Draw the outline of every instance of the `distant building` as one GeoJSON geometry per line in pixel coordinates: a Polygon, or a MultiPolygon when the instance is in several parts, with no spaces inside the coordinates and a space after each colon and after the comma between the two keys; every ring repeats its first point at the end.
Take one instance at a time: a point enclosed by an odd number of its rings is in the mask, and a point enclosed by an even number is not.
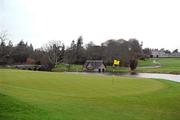
{"type": "Polygon", "coordinates": [[[156,49],[152,49],[151,52],[151,56],[155,58],[162,57],[180,57],[180,53],[166,53],[165,50],[161,49],[161,50],[156,49]]]}
{"type": "Polygon", "coordinates": [[[103,72],[107,69],[106,68],[104,64],[103,60],[86,60],[85,64],[83,66],[83,71],[87,71],[98,72],[103,72]]]}
{"type": "Polygon", "coordinates": [[[180,53],[171,53],[171,57],[180,57],[180,53]]]}
{"type": "Polygon", "coordinates": [[[151,50],[152,56],[153,57],[155,58],[156,56],[156,58],[161,57],[168,57],[168,56],[163,50],[153,49],[151,50]]]}

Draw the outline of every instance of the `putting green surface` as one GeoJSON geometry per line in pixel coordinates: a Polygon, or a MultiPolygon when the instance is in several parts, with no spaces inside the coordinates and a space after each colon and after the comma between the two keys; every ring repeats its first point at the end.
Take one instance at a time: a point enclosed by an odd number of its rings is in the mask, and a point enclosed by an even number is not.
{"type": "Polygon", "coordinates": [[[146,79],[139,78],[119,77],[114,76],[92,75],[87,75],[71,73],[62,73],[42,72],[24,71],[20,70],[0,69],[0,120],[70,120],[117,120],[121,119],[126,120],[151,120],[155,119],[162,120],[180,120],[180,84],[178,83],[164,80],[146,79]]]}

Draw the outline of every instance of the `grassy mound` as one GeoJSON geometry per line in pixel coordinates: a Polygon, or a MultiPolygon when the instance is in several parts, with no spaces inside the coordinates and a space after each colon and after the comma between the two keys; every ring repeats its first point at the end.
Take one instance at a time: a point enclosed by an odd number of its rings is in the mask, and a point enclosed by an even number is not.
{"type": "Polygon", "coordinates": [[[0,120],[23,120],[25,119],[32,120],[30,119],[43,120],[49,119],[54,120],[98,120],[115,120],[119,119],[132,120],[150,120],[154,119],[163,120],[176,120],[180,119],[180,84],[170,81],[149,79],[135,78],[109,76],[93,75],[84,75],[64,73],[38,72],[4,69],[0,69],[0,120]]]}

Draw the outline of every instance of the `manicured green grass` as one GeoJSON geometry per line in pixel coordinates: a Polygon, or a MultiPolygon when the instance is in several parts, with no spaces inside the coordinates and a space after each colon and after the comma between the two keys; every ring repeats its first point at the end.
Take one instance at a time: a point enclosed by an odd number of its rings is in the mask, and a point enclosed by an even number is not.
{"type": "MultiPolygon", "coordinates": [[[[180,74],[180,58],[152,58],[148,59],[144,60],[146,61],[142,60],[139,60],[138,63],[138,67],[137,71],[139,72],[143,72],[158,73],[165,73],[180,74]],[[147,66],[162,66],[159,68],[146,68],[144,67],[149,67],[147,66]],[[155,61],[157,62],[154,62],[155,61]]],[[[69,66],[65,64],[60,64],[56,66],[57,67],[53,69],[53,71],[58,72],[68,71],[73,72],[81,72],[83,69],[83,65],[77,65],[73,64],[69,66]]],[[[128,67],[117,67],[107,66],[106,72],[128,72],[130,71],[128,67]]]]}
{"type": "Polygon", "coordinates": [[[116,67],[110,66],[106,66],[106,72],[129,72],[129,68],[127,67],[116,67]]]}
{"type": "MultiPolygon", "coordinates": [[[[159,59],[155,58],[150,58],[152,59],[141,60],[138,61],[138,66],[136,70],[138,72],[142,72],[157,73],[165,73],[176,74],[180,74],[180,58],[157,58],[159,59]],[[151,66],[149,67],[156,66],[161,66],[158,68],[145,68],[147,67],[151,66]],[[155,63],[152,61],[156,61],[155,63]]],[[[128,68],[122,67],[117,67],[113,68],[112,66],[108,66],[107,68],[107,72],[129,72],[129,68],[127,67],[128,68]]]]}
{"type": "MultiPolygon", "coordinates": [[[[159,58],[159,60],[158,60],[161,66],[160,68],[139,68],[138,71],[141,72],[147,72],[162,73],[169,73],[180,74],[180,58],[159,58]]],[[[140,62],[140,66],[144,63],[142,62],[146,63],[150,63],[145,65],[150,66],[151,66],[153,60],[151,59],[150,59],[146,61],[142,61],[140,62]]]]}
{"type": "Polygon", "coordinates": [[[151,58],[150,59],[140,60],[138,62],[138,66],[141,67],[150,66],[154,66],[159,65],[159,64],[152,62],[155,61],[159,62],[159,59],[155,59],[151,58]]]}
{"type": "Polygon", "coordinates": [[[66,73],[46,72],[39,72],[16,70],[4,69],[0,69],[0,120],[180,120],[180,85],[179,83],[163,80],[135,78],[111,76],[79,74],[66,73]]]}
{"type": "Polygon", "coordinates": [[[53,70],[55,72],[62,72],[66,71],[71,72],[81,72],[83,69],[83,65],[78,65],[74,64],[68,65],[70,64],[60,64],[56,66],[53,70]]]}
{"type": "MultiPolygon", "coordinates": [[[[129,72],[130,70],[130,68],[126,67],[119,67],[107,66],[107,70],[105,71],[110,72],[129,72]]],[[[151,66],[155,66],[158,64],[153,63],[154,59],[148,59],[144,60],[139,60],[138,63],[138,67],[144,67],[151,66]]]]}

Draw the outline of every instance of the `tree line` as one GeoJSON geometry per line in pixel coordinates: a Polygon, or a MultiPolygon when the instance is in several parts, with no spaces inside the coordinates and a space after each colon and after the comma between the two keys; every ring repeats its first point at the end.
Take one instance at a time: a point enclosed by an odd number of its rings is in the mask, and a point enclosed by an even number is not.
{"type": "Polygon", "coordinates": [[[61,41],[57,40],[53,40],[45,44],[40,48],[38,49],[34,49],[32,44],[28,44],[28,43],[21,40],[17,45],[13,45],[13,43],[12,42],[7,40],[7,35],[5,34],[0,34],[0,65],[4,65],[25,64],[50,65],[53,67],[58,64],[60,63],[73,64],[84,64],[86,60],[103,60],[106,65],[112,65],[114,59],[120,60],[120,66],[128,66],[130,65],[130,61],[139,59],[144,57],[146,52],[142,50],[142,46],[137,39],[128,39],[130,40],[119,39],[117,40],[111,39],[104,42],[100,45],[96,45],[92,42],[87,43],[89,44],[83,45],[83,37],[81,36],[76,40],[72,41],[70,46],[66,48],[65,47],[65,46],[61,41]]]}

